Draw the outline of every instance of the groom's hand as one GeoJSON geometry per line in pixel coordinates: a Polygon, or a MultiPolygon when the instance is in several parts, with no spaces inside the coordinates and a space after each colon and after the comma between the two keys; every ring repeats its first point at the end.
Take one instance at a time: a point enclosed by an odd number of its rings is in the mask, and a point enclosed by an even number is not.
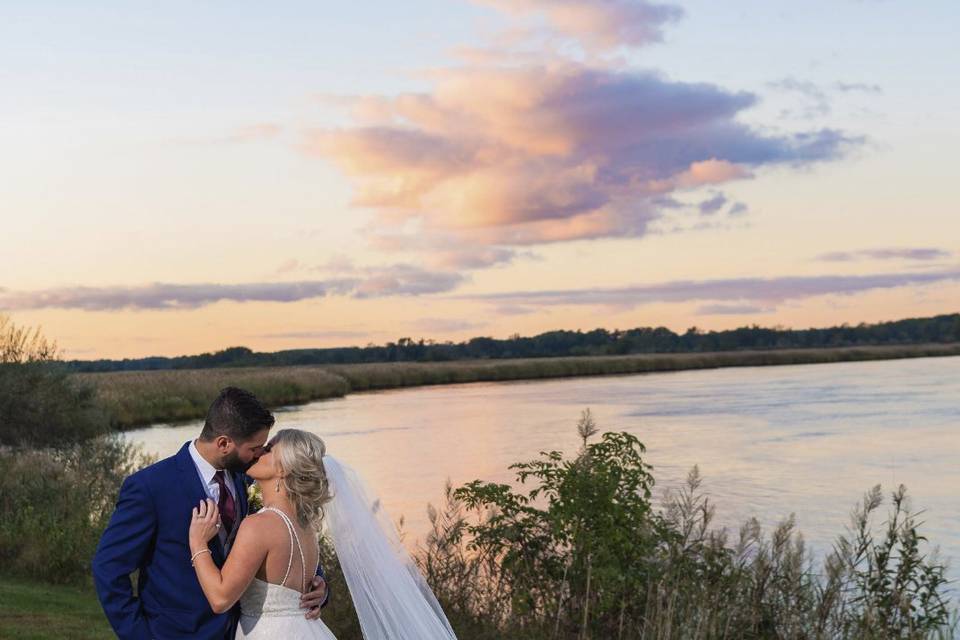
{"type": "Polygon", "coordinates": [[[327,590],[327,586],[323,577],[319,576],[315,576],[312,582],[312,590],[302,595],[300,603],[301,608],[308,609],[305,615],[306,619],[313,620],[320,618],[321,606],[326,598],[327,590]]]}

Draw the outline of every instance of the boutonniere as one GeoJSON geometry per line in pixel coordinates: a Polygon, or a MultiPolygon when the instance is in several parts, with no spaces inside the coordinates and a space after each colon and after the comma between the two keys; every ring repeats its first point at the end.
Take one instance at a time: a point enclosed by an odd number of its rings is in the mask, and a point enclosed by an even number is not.
{"type": "Polygon", "coordinates": [[[259,484],[255,482],[247,487],[248,512],[252,514],[260,510],[263,506],[262,492],[261,492],[259,484]]]}

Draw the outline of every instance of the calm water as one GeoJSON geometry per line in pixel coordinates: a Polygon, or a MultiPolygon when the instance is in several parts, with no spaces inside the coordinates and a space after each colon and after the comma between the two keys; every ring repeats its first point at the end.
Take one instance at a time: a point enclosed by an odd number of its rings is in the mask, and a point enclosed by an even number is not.
{"type": "MultiPolygon", "coordinates": [[[[506,468],[512,462],[533,458],[541,449],[577,450],[575,424],[582,409],[590,406],[602,430],[626,430],[641,437],[660,489],[678,485],[696,463],[717,506],[718,523],[735,526],[752,515],[769,527],[793,511],[805,538],[822,552],[847,523],[849,511],[867,488],[880,483],[887,494],[899,483],[908,485],[916,509],[925,509],[926,533],[953,562],[952,576],[960,574],[960,357],[876,362],[730,369],[542,381],[456,385],[360,394],[279,411],[277,427],[299,427],[322,435],[332,453],[357,468],[380,495],[393,517],[405,516],[410,536],[421,535],[426,525],[425,504],[440,501],[445,480],[458,484],[474,479],[506,482],[513,478],[506,468]]],[[[199,433],[201,422],[180,426],[157,426],[128,434],[148,450],[166,457],[199,433]]]]}

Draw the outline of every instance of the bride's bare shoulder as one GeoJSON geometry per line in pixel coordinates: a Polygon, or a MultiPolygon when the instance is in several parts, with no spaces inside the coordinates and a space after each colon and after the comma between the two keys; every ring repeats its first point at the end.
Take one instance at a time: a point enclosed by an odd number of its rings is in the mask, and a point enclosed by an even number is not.
{"type": "Polygon", "coordinates": [[[242,520],[237,534],[238,538],[241,536],[262,539],[266,536],[272,536],[281,532],[285,533],[286,528],[281,519],[269,512],[260,511],[249,515],[242,520]]]}

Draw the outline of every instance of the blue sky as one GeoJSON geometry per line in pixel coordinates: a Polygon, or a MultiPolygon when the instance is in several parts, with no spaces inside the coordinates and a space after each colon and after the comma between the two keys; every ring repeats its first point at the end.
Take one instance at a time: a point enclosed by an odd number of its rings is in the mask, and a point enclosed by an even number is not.
{"type": "Polygon", "coordinates": [[[751,323],[802,326],[877,320],[956,311],[960,230],[954,150],[960,141],[956,3],[875,1],[653,4],[628,0],[446,2],[331,4],[326,3],[0,3],[0,200],[6,233],[0,237],[0,310],[22,323],[41,325],[75,357],[189,353],[239,344],[265,349],[392,340],[403,334],[448,339],[550,330],[656,324],[721,328],[751,323]],[[562,292],[561,300],[604,300],[603,304],[540,304],[545,291],[562,292]],[[790,294],[798,278],[816,278],[817,294],[790,294]],[[649,290],[679,292],[653,302],[633,296],[649,290]],[[609,117],[623,117],[624,142],[609,130],[609,117]],[[730,283],[763,279],[749,292],[730,283]],[[684,136],[659,140],[679,126],[684,136]]]}

